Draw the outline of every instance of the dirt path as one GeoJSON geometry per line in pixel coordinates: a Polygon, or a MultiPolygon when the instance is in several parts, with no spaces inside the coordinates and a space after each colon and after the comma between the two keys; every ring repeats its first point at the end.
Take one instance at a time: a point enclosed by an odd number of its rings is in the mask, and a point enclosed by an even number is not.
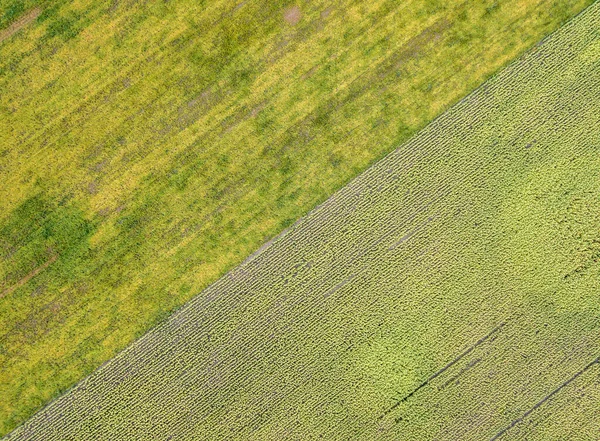
{"type": "Polygon", "coordinates": [[[41,14],[42,10],[38,7],[31,10],[27,13],[22,16],[11,24],[5,29],[0,31],[0,43],[9,38],[23,28],[31,23],[41,14]]]}
{"type": "Polygon", "coordinates": [[[58,255],[54,254],[44,263],[38,267],[33,270],[20,280],[14,285],[6,289],[0,293],[0,299],[6,296],[11,294],[13,292],[18,288],[22,286],[58,259],[58,255]]]}

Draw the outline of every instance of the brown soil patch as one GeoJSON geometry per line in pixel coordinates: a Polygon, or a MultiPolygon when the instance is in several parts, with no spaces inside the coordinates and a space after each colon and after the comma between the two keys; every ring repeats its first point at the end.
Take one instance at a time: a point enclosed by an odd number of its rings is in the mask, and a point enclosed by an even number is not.
{"type": "Polygon", "coordinates": [[[418,58],[428,45],[442,38],[444,32],[452,27],[452,23],[444,17],[440,19],[428,27],[418,34],[409,39],[395,55],[396,60],[396,68],[405,62],[412,58],[418,58]]]}
{"type": "Polygon", "coordinates": [[[300,20],[302,15],[299,7],[298,6],[294,6],[289,8],[284,11],[284,18],[287,23],[291,25],[296,25],[300,20]]]}
{"type": "Polygon", "coordinates": [[[89,183],[87,187],[87,190],[89,194],[93,195],[97,194],[99,190],[98,187],[98,182],[95,180],[89,183]]]}
{"type": "Polygon", "coordinates": [[[15,21],[11,24],[5,29],[0,32],[0,43],[9,38],[23,28],[31,23],[41,14],[42,10],[38,7],[33,9],[15,21]]]}
{"type": "Polygon", "coordinates": [[[0,299],[8,295],[9,295],[17,289],[25,284],[34,277],[58,259],[58,254],[54,254],[44,263],[32,271],[20,280],[14,285],[6,289],[0,293],[0,299]]]}
{"type": "Polygon", "coordinates": [[[106,207],[104,208],[103,208],[98,211],[98,215],[102,217],[106,217],[110,215],[111,213],[111,212],[110,208],[106,207]]]}
{"type": "Polygon", "coordinates": [[[306,80],[312,77],[317,71],[319,66],[317,65],[316,65],[312,67],[301,76],[302,81],[303,80],[306,80]]]}

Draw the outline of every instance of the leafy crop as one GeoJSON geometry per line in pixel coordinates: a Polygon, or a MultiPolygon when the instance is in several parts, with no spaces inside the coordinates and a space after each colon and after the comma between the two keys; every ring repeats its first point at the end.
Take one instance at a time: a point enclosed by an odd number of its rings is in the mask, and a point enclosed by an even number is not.
{"type": "MultiPolygon", "coordinates": [[[[245,262],[207,288],[185,306],[8,436],[7,440],[129,439],[310,439],[501,440],[593,439],[597,432],[597,404],[600,391],[600,297],[600,111],[600,3],[595,3],[380,161],[373,165],[245,262]]],[[[170,219],[149,194],[119,213],[112,238],[127,236],[132,265],[144,272],[143,245],[157,234],[156,219],[170,219]]],[[[186,162],[176,172],[156,173],[151,180],[164,183],[162,197],[172,183],[177,188],[194,188],[190,177],[178,176],[186,162]]],[[[125,271],[115,274],[94,273],[116,288],[129,277],[125,271]]],[[[196,268],[181,257],[206,259],[177,249],[174,254],[182,272],[196,268]]],[[[237,189],[225,183],[212,189],[212,198],[237,189]]],[[[94,235],[78,239],[93,251],[94,235]]],[[[147,292],[132,281],[142,305],[147,292]]],[[[221,167],[229,167],[234,155],[223,157],[221,167]]],[[[122,243],[105,251],[117,255],[122,243]]]]}

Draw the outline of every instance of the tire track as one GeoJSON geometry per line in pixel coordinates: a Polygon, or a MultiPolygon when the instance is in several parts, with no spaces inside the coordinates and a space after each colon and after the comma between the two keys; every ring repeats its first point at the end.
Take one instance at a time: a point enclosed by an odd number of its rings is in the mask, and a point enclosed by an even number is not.
{"type": "Polygon", "coordinates": [[[478,347],[487,341],[491,337],[502,329],[506,324],[506,320],[493,328],[489,333],[482,337],[456,357],[425,380],[409,393],[402,398],[395,404],[385,411],[378,419],[381,420],[413,396],[420,390],[428,385],[432,381],[442,374],[472,352],[478,347]]]}
{"type": "Polygon", "coordinates": [[[543,405],[555,395],[572,382],[591,368],[600,363],[600,357],[598,357],[577,372],[568,379],[562,383],[551,392],[539,401],[520,417],[514,420],[506,427],[494,435],[489,441],[494,441],[498,439],[511,429],[521,422],[537,409],[543,405]]]}

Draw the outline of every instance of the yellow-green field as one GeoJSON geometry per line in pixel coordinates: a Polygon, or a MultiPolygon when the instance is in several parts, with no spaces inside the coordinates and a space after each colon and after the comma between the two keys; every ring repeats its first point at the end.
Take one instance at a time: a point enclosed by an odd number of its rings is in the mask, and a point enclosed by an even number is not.
{"type": "Polygon", "coordinates": [[[6,441],[254,440],[553,441],[591,441],[599,435],[600,355],[600,1],[539,44],[306,215],[258,253],[214,283],[170,317],[11,433],[6,441]]]}
{"type": "MultiPolygon", "coordinates": [[[[499,69],[592,2],[588,1],[526,0],[461,2],[432,0],[304,2],[250,1],[100,2],[78,1],[1,2],[0,29],[39,9],[40,15],[0,41],[0,352],[0,435],[10,431],[49,401],[87,375],[320,202],[377,159],[386,154],[499,69]]],[[[540,266],[552,255],[550,243],[547,251],[516,262],[517,266],[538,258],[540,266]]],[[[516,241],[537,235],[516,223],[516,241]]],[[[524,214],[532,210],[515,196],[510,201],[524,214]]],[[[376,345],[384,356],[388,345],[383,339],[376,345]]],[[[359,370],[375,369],[366,357],[359,370]]],[[[525,276],[517,281],[524,290],[530,281],[525,276]]],[[[532,214],[543,220],[544,205],[532,214]]]]}

